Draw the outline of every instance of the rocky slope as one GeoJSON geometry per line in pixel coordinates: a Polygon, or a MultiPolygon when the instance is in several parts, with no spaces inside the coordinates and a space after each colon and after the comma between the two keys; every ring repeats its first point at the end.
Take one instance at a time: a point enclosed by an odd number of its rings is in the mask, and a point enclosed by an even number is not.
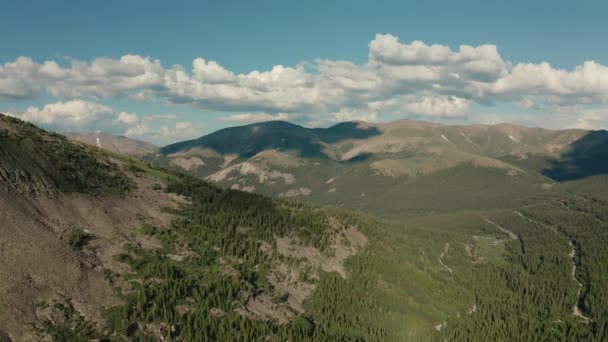
{"type": "Polygon", "coordinates": [[[72,141],[0,113],[0,338],[17,341],[110,339],[114,340],[165,339],[177,337],[197,340],[201,330],[187,325],[194,320],[208,323],[205,336],[230,338],[273,331],[280,337],[300,333],[298,324],[308,324],[324,317],[299,319],[305,312],[303,304],[321,283],[321,272],[336,272],[344,280],[348,274],[343,262],[367,246],[367,238],[352,224],[343,223],[338,217],[343,214],[312,206],[294,205],[240,192],[223,191],[200,180],[149,166],[138,160],[72,141]],[[166,296],[146,297],[159,283],[167,287],[166,296]],[[250,326],[249,330],[224,330],[224,326],[238,323],[250,326]],[[170,319],[166,314],[146,308],[162,307],[177,316],[170,319]],[[137,303],[137,311],[127,310],[133,301],[137,303]],[[193,297],[201,301],[192,306],[193,297]],[[193,283],[184,290],[185,281],[193,283]]]}
{"type": "Polygon", "coordinates": [[[113,287],[122,285],[113,275],[129,271],[112,258],[126,242],[148,246],[158,243],[136,234],[136,229],[144,222],[159,225],[167,224],[172,216],[161,210],[166,207],[174,207],[183,200],[177,196],[162,192],[164,180],[150,176],[140,177],[129,171],[124,161],[110,158],[93,148],[71,143],[61,136],[43,131],[31,125],[12,118],[0,115],[0,219],[0,319],[0,330],[15,341],[39,340],[31,328],[46,320],[62,320],[62,316],[55,317],[40,309],[37,304],[50,301],[70,303],[78,312],[91,319],[99,319],[99,308],[120,302],[113,287]],[[87,247],[80,249],[74,239],[87,239],[87,247]]]}

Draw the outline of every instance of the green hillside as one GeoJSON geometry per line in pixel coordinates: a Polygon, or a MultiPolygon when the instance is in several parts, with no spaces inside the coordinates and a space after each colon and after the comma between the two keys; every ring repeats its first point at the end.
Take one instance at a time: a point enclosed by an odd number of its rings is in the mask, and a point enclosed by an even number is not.
{"type": "MultiPolygon", "coordinates": [[[[606,287],[604,253],[606,223],[604,195],[606,183],[603,179],[593,180],[597,192],[588,193],[577,186],[575,190],[565,188],[518,208],[487,211],[464,211],[440,215],[412,217],[397,221],[382,221],[333,209],[278,202],[254,195],[217,189],[199,181],[184,178],[172,184],[171,190],[191,196],[193,203],[179,210],[180,218],[169,229],[146,227],[141,231],[162,240],[163,247],[155,252],[129,245],[118,258],[136,270],[128,279],[139,279],[125,298],[125,304],[104,311],[110,328],[86,336],[106,336],[112,340],[122,335],[145,340],[150,325],[164,327],[166,335],[187,340],[246,340],[257,339],[284,340],[410,340],[434,338],[459,340],[481,335],[493,340],[547,339],[552,340],[602,340],[606,338],[607,317],[603,292],[606,287]],[[274,287],[267,280],[274,257],[259,251],[264,241],[270,243],[275,235],[292,234],[322,250],[326,245],[327,215],[337,217],[360,228],[370,243],[358,254],[347,259],[348,276],[344,279],[336,272],[320,272],[318,279],[299,280],[316,284],[316,289],[304,303],[304,313],[285,324],[270,320],[247,319],[233,310],[244,302],[243,295],[256,293],[260,296],[274,287]],[[185,255],[180,261],[166,255],[185,255]],[[224,271],[229,264],[232,272],[224,271]]],[[[48,328],[56,336],[72,336],[83,331],[63,325],[48,328]]],[[[289,297],[272,295],[273,303],[288,303],[289,297]]],[[[296,268],[300,261],[287,259],[296,268]]]]}
{"type": "MultiPolygon", "coordinates": [[[[530,167],[575,160],[560,154],[540,164],[539,154],[525,159],[493,158],[453,148],[445,160],[418,153],[386,151],[356,160],[342,161],[327,157],[308,157],[284,151],[263,151],[246,160],[252,165],[281,165],[286,168],[270,170],[265,179],[290,181],[287,169],[294,179],[320,183],[308,196],[275,198],[220,187],[184,172],[172,171],[143,161],[81,145],[13,119],[3,118],[1,130],[4,140],[1,163],[4,174],[17,175],[0,179],[5,188],[38,190],[37,181],[50,191],[0,191],[0,200],[4,207],[0,229],[10,242],[0,252],[2,267],[15,267],[31,279],[41,279],[33,289],[22,280],[2,279],[0,288],[11,295],[0,300],[0,332],[30,340],[185,341],[316,340],[402,341],[407,340],[605,340],[608,336],[607,286],[605,245],[608,220],[608,177],[602,173],[567,181],[555,181],[530,167]],[[46,262],[35,254],[10,246],[23,246],[23,239],[36,249],[54,251],[57,278],[51,278],[35,264],[46,262]],[[382,167],[393,170],[418,168],[418,173],[400,177],[377,177],[382,167]],[[320,197],[321,184],[338,189],[320,197]],[[293,199],[306,198],[333,206],[305,203],[293,199]],[[32,218],[32,222],[14,223],[13,217],[32,218]],[[357,208],[359,213],[335,206],[357,208]],[[29,294],[18,301],[16,293],[29,294]],[[363,212],[379,213],[381,219],[363,212]]],[[[327,144],[343,134],[354,135],[348,124],[323,136],[327,144]]],[[[260,181],[260,173],[245,173],[248,182],[260,181]]],[[[550,142],[565,138],[556,132],[548,132],[550,142]]],[[[366,133],[356,139],[375,139],[366,133]]],[[[261,186],[257,191],[273,193],[261,186]]]]}
{"type": "Polygon", "coordinates": [[[122,195],[129,191],[130,185],[128,180],[114,164],[109,162],[109,158],[97,150],[84,145],[71,143],[63,136],[41,130],[33,125],[11,117],[0,114],[0,178],[7,182],[15,183],[22,191],[31,192],[53,192],[57,191],[96,194],[110,193],[122,195]]]}

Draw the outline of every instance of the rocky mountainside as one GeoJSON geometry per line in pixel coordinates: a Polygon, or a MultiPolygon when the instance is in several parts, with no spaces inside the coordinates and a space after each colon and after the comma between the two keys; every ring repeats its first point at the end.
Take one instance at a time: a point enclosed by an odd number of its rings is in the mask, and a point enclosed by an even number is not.
{"type": "MultiPolygon", "coordinates": [[[[299,130],[303,141],[281,150],[274,133],[243,151],[227,146],[230,157],[214,151],[220,169],[208,178],[229,185],[242,175],[249,184],[288,185],[280,197],[313,198],[321,186],[336,187],[323,196],[340,195],[342,202],[381,212],[383,207],[410,214],[395,220],[379,219],[355,212],[220,188],[198,178],[70,140],[0,114],[0,341],[230,341],[341,340],[396,341],[425,339],[464,340],[483,335],[492,340],[606,340],[608,333],[606,246],[608,239],[608,178],[601,160],[606,152],[604,132],[538,130],[540,143],[512,126],[480,126],[477,134],[462,127],[409,123],[396,132],[381,125],[343,124],[327,130],[299,130]],[[379,173],[372,163],[392,159],[403,170],[426,166],[416,174],[398,175],[379,173]],[[464,152],[467,144],[483,150],[483,136],[487,145],[503,136],[504,140],[479,152],[464,152]],[[526,153],[513,153],[514,139],[523,142],[526,153]],[[312,155],[293,152],[321,144],[312,155]],[[394,137],[391,149],[374,150],[394,137]],[[308,179],[319,188],[295,186],[308,179]],[[403,144],[404,136],[414,137],[417,144],[403,144]],[[410,215],[416,209],[424,215],[410,215]]],[[[212,162],[195,147],[180,156],[188,161],[195,151],[202,162],[212,162]]],[[[290,125],[278,124],[281,131],[289,131],[290,125]]]]}
{"type": "MultiPolygon", "coordinates": [[[[45,131],[25,122],[0,114],[0,337],[9,341],[168,340],[245,340],[271,336],[279,340],[297,336],[315,336],[320,340],[336,334],[344,327],[333,324],[355,325],[355,320],[325,324],[316,329],[311,327],[329,320],[327,313],[302,305],[307,298],[317,296],[316,287],[322,287],[324,296],[334,286],[342,284],[348,275],[344,262],[366,247],[368,241],[361,231],[356,216],[319,207],[286,203],[247,193],[221,190],[201,180],[153,167],[135,159],[69,140],[63,136],[45,131]],[[322,274],[335,274],[330,287],[321,280],[322,274]],[[241,325],[242,329],[227,328],[241,325]]],[[[353,331],[352,338],[378,337],[382,330],[370,327],[363,332],[353,331]]]]}
{"type": "MultiPolygon", "coordinates": [[[[200,138],[163,147],[160,152],[148,158],[166,165],[184,169],[226,187],[281,197],[307,198],[318,202],[387,214],[395,214],[403,210],[421,211],[438,194],[470,192],[472,201],[484,201],[485,193],[506,190],[500,187],[505,184],[512,191],[528,194],[531,189],[547,189],[556,181],[591,175],[608,169],[601,152],[608,143],[608,134],[602,131],[596,132],[581,130],[550,130],[538,128],[528,128],[509,124],[456,126],[414,121],[401,121],[378,124],[358,122],[347,122],[323,129],[310,129],[284,122],[274,121],[224,129],[200,138]],[[422,194],[422,200],[413,200],[422,194]],[[400,198],[398,208],[395,198],[400,198]],[[424,195],[419,191],[424,186],[424,195]]],[[[453,202],[447,206],[451,209],[459,204],[453,202]]]]}
{"type": "Polygon", "coordinates": [[[65,320],[64,313],[53,313],[39,306],[45,302],[67,303],[81,314],[93,320],[100,320],[100,307],[121,303],[114,287],[122,283],[111,274],[123,274],[127,269],[112,258],[126,242],[144,245],[154,245],[154,241],[136,234],[136,228],[144,222],[157,225],[169,224],[172,216],[162,211],[164,207],[176,207],[182,200],[177,196],[164,193],[161,188],[166,181],[157,177],[135,177],[125,162],[108,156],[95,148],[73,143],[61,135],[47,132],[20,120],[0,115],[0,329],[15,341],[36,341],[41,339],[36,330],[47,323],[65,320]]]}

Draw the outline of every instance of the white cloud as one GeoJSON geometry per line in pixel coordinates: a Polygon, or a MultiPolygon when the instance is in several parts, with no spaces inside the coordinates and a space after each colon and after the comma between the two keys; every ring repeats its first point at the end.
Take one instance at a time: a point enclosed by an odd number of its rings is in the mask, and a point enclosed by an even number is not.
{"type": "Polygon", "coordinates": [[[336,112],[330,114],[328,118],[327,118],[329,122],[337,123],[347,121],[366,121],[371,122],[376,121],[377,117],[377,113],[366,108],[360,109],[342,109],[336,112]]]}
{"type": "Polygon", "coordinates": [[[128,125],[132,125],[136,124],[139,120],[137,114],[133,113],[124,112],[120,112],[114,122],[119,123],[123,123],[128,125]]]}
{"type": "Polygon", "coordinates": [[[244,113],[242,114],[234,114],[223,118],[222,120],[227,122],[242,123],[252,123],[265,121],[282,120],[289,120],[290,116],[284,113],[280,113],[275,115],[264,113],[244,113]]]}
{"type": "Polygon", "coordinates": [[[171,125],[166,124],[175,120],[179,117],[174,114],[156,114],[141,116],[135,113],[123,112],[117,112],[108,106],[97,103],[80,100],[70,100],[72,101],[59,102],[45,105],[39,108],[33,106],[23,110],[8,110],[7,114],[58,132],[85,132],[102,131],[107,133],[134,137],[158,143],[167,143],[191,138],[200,135],[200,126],[182,120],[171,125]]]}
{"type": "Polygon", "coordinates": [[[425,116],[452,117],[461,116],[467,112],[470,106],[470,101],[465,99],[460,98],[453,96],[444,96],[432,96],[424,97],[420,100],[407,105],[407,109],[414,114],[425,116]]]}
{"type": "MultiPolygon", "coordinates": [[[[44,91],[63,100],[127,97],[136,101],[167,101],[171,103],[185,103],[208,110],[235,113],[224,120],[231,122],[246,122],[268,119],[296,118],[303,123],[316,124],[352,119],[375,120],[380,112],[390,112],[394,114],[436,117],[465,116],[474,103],[486,106],[496,103],[512,104],[547,112],[555,112],[567,107],[578,106],[582,108],[608,105],[608,67],[590,60],[570,70],[556,69],[548,63],[513,63],[503,60],[495,45],[488,44],[476,46],[462,45],[455,50],[448,46],[415,41],[404,43],[391,34],[378,34],[369,44],[368,63],[358,64],[348,61],[320,59],[294,66],[277,65],[267,70],[254,70],[247,73],[237,73],[224,68],[220,63],[195,57],[190,71],[179,65],[164,67],[159,60],[137,55],[125,55],[119,59],[97,58],[90,62],[71,60],[63,66],[54,61],[38,63],[25,56],[0,66],[0,101],[38,98],[44,91]]],[[[119,122],[133,126],[136,119],[125,116],[119,122]]]]}
{"type": "Polygon", "coordinates": [[[151,133],[153,131],[152,130],[149,126],[145,124],[140,123],[138,124],[133,126],[127,129],[124,133],[125,136],[130,137],[142,137],[147,135],[151,133]]]}
{"type": "Polygon", "coordinates": [[[44,125],[52,125],[59,124],[67,126],[81,126],[92,122],[99,119],[103,116],[111,115],[113,112],[111,108],[107,106],[95,103],[78,100],[71,100],[73,101],[60,102],[48,104],[41,108],[30,107],[23,111],[15,110],[8,111],[7,114],[31,122],[44,125]]]}
{"type": "Polygon", "coordinates": [[[570,125],[571,128],[589,129],[591,130],[601,128],[608,128],[608,109],[591,109],[583,111],[580,115],[576,117],[576,122],[570,125]]]}
{"type": "Polygon", "coordinates": [[[140,123],[128,129],[124,134],[125,136],[133,138],[144,139],[164,144],[185,140],[197,137],[201,135],[201,131],[199,126],[190,122],[177,122],[174,126],[162,125],[156,128],[152,128],[146,123],[140,123]]]}
{"type": "Polygon", "coordinates": [[[46,89],[53,96],[65,99],[88,97],[97,99],[118,96],[124,96],[134,90],[160,90],[163,86],[163,76],[165,69],[161,66],[160,61],[136,55],[126,55],[117,60],[106,58],[98,58],[89,63],[71,59],[69,67],[63,68],[54,61],[46,61],[40,64],[36,63],[29,57],[20,57],[14,62],[0,66],[0,99],[21,99],[37,97],[42,89],[46,89]]]}
{"type": "Polygon", "coordinates": [[[494,94],[498,96],[519,98],[532,95],[540,96],[556,104],[567,104],[577,103],[581,104],[594,103],[608,103],[608,67],[602,65],[593,61],[588,61],[569,72],[564,70],[554,69],[549,63],[531,64],[519,64],[513,67],[510,73],[487,87],[488,93],[494,94]]]}
{"type": "Polygon", "coordinates": [[[231,72],[225,69],[216,62],[214,61],[206,61],[202,58],[196,58],[193,62],[193,74],[195,79],[204,83],[229,83],[235,80],[235,75],[231,72]]]}

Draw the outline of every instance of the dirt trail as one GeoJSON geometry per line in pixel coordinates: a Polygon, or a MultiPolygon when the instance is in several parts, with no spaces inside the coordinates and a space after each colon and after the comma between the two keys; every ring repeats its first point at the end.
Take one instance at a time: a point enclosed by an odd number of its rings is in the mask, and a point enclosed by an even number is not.
{"type": "Polygon", "coordinates": [[[439,257],[439,262],[442,266],[448,270],[451,275],[453,272],[453,271],[450,267],[443,263],[443,257],[449,252],[450,244],[448,243],[446,243],[442,252],[439,257]]]}
{"type": "Polygon", "coordinates": [[[488,223],[494,226],[504,233],[508,235],[512,240],[517,240],[518,238],[516,234],[509,230],[505,228],[491,220],[484,216],[483,219],[488,223]]]}
{"type": "Polygon", "coordinates": [[[583,284],[576,277],[577,266],[575,260],[577,251],[575,246],[569,240],[569,244],[572,249],[571,253],[569,255],[571,259],[572,263],[572,278],[577,284],[579,288],[577,294],[577,299],[573,307],[573,315],[582,319],[587,322],[592,320],[591,318],[585,315],[581,309],[581,304],[582,300],[581,293],[582,295],[583,284]]]}

